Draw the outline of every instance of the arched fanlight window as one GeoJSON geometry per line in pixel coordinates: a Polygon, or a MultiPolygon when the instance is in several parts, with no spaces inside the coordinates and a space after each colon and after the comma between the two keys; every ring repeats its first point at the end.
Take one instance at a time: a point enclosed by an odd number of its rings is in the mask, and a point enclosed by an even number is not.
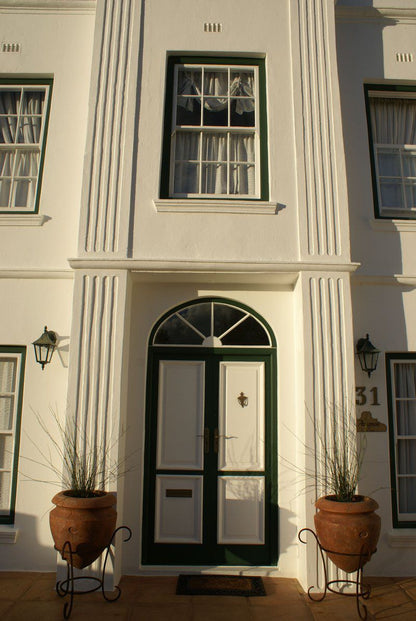
{"type": "Polygon", "coordinates": [[[268,347],[272,346],[270,335],[263,325],[252,313],[227,303],[205,301],[184,307],[168,316],[157,329],[153,339],[153,345],[158,346],[220,347],[268,347]]]}

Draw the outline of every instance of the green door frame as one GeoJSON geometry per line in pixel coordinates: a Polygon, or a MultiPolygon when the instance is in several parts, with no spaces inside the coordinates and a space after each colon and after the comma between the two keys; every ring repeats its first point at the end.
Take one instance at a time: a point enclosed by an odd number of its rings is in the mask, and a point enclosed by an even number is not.
{"type": "MultiPolygon", "coordinates": [[[[144,485],[142,535],[142,564],[147,565],[237,565],[241,566],[262,565],[276,565],[278,558],[277,458],[277,393],[276,347],[228,347],[210,348],[206,347],[150,346],[148,354],[144,478],[144,485]],[[158,376],[160,360],[204,360],[206,364],[206,381],[214,390],[205,390],[205,411],[207,415],[206,425],[213,427],[217,421],[211,418],[218,415],[218,370],[220,361],[265,361],[265,432],[266,444],[265,467],[265,546],[247,545],[220,545],[216,543],[217,496],[216,483],[218,474],[216,460],[216,455],[212,453],[206,456],[204,474],[215,471],[214,475],[209,476],[204,487],[204,495],[203,506],[212,508],[209,515],[214,517],[204,520],[204,545],[186,544],[154,544],[155,496],[155,482],[156,474],[169,474],[167,472],[156,470],[158,376]],[[201,559],[201,551],[204,555],[201,559]]],[[[174,474],[201,475],[200,471],[174,471],[174,474]]],[[[152,333],[152,337],[163,320],[175,311],[170,310],[156,325],[152,333]]],[[[254,472],[244,474],[257,475],[261,473],[254,472]]],[[[198,302],[208,301],[202,297],[198,302]]],[[[232,301],[233,306],[242,307],[232,301]]],[[[227,471],[227,476],[234,474],[227,471]]],[[[219,302],[227,302],[221,298],[219,302]]],[[[264,325],[264,320],[259,318],[264,325]]]]}

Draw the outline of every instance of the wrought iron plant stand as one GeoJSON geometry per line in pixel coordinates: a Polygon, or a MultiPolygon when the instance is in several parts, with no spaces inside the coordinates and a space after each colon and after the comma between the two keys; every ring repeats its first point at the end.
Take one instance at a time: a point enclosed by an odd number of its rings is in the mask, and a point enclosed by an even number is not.
{"type": "Polygon", "coordinates": [[[304,544],[308,542],[301,537],[305,533],[310,533],[314,538],[320,552],[324,573],[324,589],[322,593],[318,595],[313,595],[312,592],[316,587],[311,585],[308,590],[308,597],[313,601],[319,602],[324,599],[328,591],[340,595],[352,597],[356,598],[357,613],[363,621],[367,618],[367,608],[361,600],[366,600],[370,597],[371,589],[369,585],[363,582],[363,567],[369,556],[369,551],[365,543],[361,548],[359,554],[353,554],[338,552],[326,549],[321,545],[315,532],[311,529],[307,528],[303,528],[298,534],[299,541],[304,544]],[[355,579],[340,579],[328,581],[327,564],[325,560],[324,552],[341,556],[354,557],[358,557],[358,566],[355,579]],[[349,587],[353,587],[355,591],[343,591],[349,587]]]}
{"type": "Polygon", "coordinates": [[[127,536],[122,542],[128,542],[132,535],[131,529],[126,526],[121,526],[114,530],[109,543],[105,549],[105,554],[101,578],[90,576],[74,576],[72,561],[73,551],[70,541],[66,541],[63,547],[62,554],[66,558],[67,566],[67,575],[66,579],[56,583],[56,592],[61,597],[70,596],[69,602],[65,602],[63,610],[63,615],[66,620],[70,617],[72,610],[74,596],[86,594],[101,590],[103,597],[106,601],[111,603],[117,601],[121,594],[121,590],[119,586],[115,586],[115,593],[109,598],[104,589],[104,581],[107,562],[111,547],[114,543],[116,534],[122,530],[127,530],[127,536]],[[79,580],[86,581],[95,584],[90,589],[80,590],[75,590],[75,583],[79,580]]]}

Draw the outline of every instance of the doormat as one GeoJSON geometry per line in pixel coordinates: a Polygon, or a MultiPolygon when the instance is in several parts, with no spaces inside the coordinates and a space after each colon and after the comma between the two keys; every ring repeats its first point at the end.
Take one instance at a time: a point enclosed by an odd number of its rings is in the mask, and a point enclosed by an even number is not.
{"type": "Polygon", "coordinates": [[[215,575],[179,575],[177,584],[176,595],[191,595],[244,596],[248,597],[259,596],[265,596],[266,594],[263,582],[261,577],[241,576],[215,575]]]}

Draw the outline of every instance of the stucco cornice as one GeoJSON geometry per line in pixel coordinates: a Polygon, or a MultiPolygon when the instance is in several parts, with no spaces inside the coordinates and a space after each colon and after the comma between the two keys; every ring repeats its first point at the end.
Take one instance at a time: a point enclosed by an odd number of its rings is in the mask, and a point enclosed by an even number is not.
{"type": "Polygon", "coordinates": [[[416,23],[416,8],[377,7],[354,7],[338,6],[338,4],[335,8],[336,21],[355,22],[360,22],[389,21],[411,23],[416,23]]]}
{"type": "Polygon", "coordinates": [[[32,12],[49,13],[61,12],[70,13],[95,13],[96,5],[96,0],[0,0],[0,13],[34,13],[32,12]]]}

